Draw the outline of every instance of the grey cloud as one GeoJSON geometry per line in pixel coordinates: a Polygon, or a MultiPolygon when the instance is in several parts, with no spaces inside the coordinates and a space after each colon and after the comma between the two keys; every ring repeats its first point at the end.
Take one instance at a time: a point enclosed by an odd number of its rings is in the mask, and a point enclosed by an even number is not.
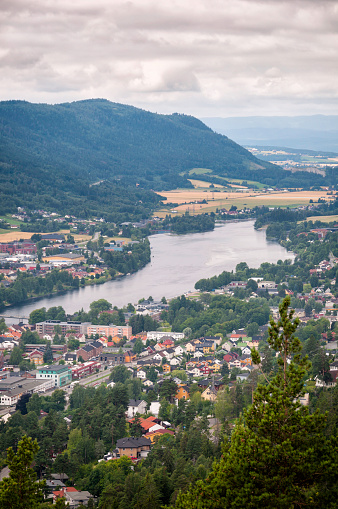
{"type": "Polygon", "coordinates": [[[138,1],[108,0],[78,0],[74,3],[64,0],[47,1],[2,0],[0,7],[0,66],[8,71],[0,79],[0,98],[5,99],[21,93],[24,98],[34,100],[38,97],[47,102],[97,96],[150,108],[192,112],[202,111],[206,117],[210,112],[234,108],[232,114],[254,110],[287,107],[294,111],[295,103],[303,110],[307,105],[315,111],[323,104],[325,109],[331,97],[332,113],[338,112],[337,98],[338,88],[336,57],[338,46],[338,2],[334,0],[284,0],[195,0],[192,6],[175,0],[146,0],[138,1]]]}

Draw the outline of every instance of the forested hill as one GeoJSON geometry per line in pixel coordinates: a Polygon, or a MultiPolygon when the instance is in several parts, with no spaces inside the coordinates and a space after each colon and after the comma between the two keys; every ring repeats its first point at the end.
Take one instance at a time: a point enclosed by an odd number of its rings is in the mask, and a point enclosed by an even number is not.
{"type": "Polygon", "coordinates": [[[23,101],[12,101],[0,102],[0,157],[1,213],[21,205],[31,208],[46,208],[71,212],[78,215],[97,213],[103,215],[109,211],[114,217],[122,211],[124,217],[131,213],[134,217],[146,214],[158,198],[146,189],[158,190],[190,185],[183,173],[195,167],[209,168],[219,175],[263,181],[270,186],[292,178],[289,173],[267,162],[259,161],[247,151],[226,137],[215,133],[196,118],[179,114],[160,115],[104,100],[88,100],[78,102],[54,105],[34,104],[23,101]]]}

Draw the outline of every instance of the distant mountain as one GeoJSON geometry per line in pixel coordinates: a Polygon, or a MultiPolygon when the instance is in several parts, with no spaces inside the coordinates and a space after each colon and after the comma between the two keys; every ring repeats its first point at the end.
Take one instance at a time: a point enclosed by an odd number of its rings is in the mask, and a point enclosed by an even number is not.
{"type": "MultiPolygon", "coordinates": [[[[257,180],[269,185],[278,184],[291,185],[297,178],[268,162],[258,160],[249,152],[225,136],[218,134],[194,117],[179,114],[159,115],[132,107],[103,100],[89,100],[55,105],[33,104],[22,101],[0,102],[0,196],[1,212],[14,210],[19,205],[32,209],[43,208],[80,215],[109,215],[110,220],[122,220],[146,216],[156,205],[160,198],[151,191],[191,186],[187,179],[189,170],[196,167],[212,169],[215,175],[257,180]]],[[[323,183],[318,177],[315,183],[323,183]]]]}
{"type": "Polygon", "coordinates": [[[225,118],[215,117],[202,118],[201,120],[204,122],[216,132],[229,136],[238,143],[245,146],[262,146],[289,147],[297,149],[304,149],[329,152],[338,152],[338,116],[313,115],[311,116],[297,116],[293,117],[285,116],[276,116],[229,117],[225,118]]]}

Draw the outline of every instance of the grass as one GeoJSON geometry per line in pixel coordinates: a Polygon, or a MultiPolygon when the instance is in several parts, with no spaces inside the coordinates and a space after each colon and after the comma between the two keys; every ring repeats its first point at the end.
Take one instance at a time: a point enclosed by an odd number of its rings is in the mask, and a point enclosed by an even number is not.
{"type": "Polygon", "coordinates": [[[0,220],[4,220],[3,221],[8,223],[12,225],[18,225],[18,226],[22,224],[23,222],[15,218],[12,218],[11,215],[7,214],[8,215],[0,216],[0,220]]]}
{"type": "Polygon", "coordinates": [[[194,168],[189,171],[189,175],[195,175],[193,174],[200,175],[209,173],[213,173],[212,170],[204,168],[194,168]]]}
{"type": "Polygon", "coordinates": [[[261,183],[257,181],[254,181],[239,179],[225,178],[230,182],[239,183],[240,185],[243,181],[246,182],[247,182],[248,186],[249,187],[253,185],[259,187],[257,188],[261,189],[267,186],[266,185],[261,183]]]}
{"type": "Polygon", "coordinates": [[[314,221],[312,222],[319,221],[328,223],[333,222],[337,222],[338,220],[338,215],[333,215],[329,216],[313,216],[307,217],[306,221],[314,221]]]}

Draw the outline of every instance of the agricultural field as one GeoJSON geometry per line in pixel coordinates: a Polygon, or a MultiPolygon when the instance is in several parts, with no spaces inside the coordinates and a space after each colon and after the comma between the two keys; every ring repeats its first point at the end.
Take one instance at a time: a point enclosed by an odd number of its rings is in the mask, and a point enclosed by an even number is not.
{"type": "MultiPolygon", "coordinates": [[[[224,208],[228,210],[233,205],[240,209],[244,207],[251,208],[256,206],[291,207],[310,204],[310,200],[317,202],[319,198],[329,200],[334,199],[334,195],[327,195],[325,190],[317,191],[296,191],[292,192],[270,191],[261,191],[249,189],[237,190],[232,191],[206,188],[206,183],[203,182],[205,188],[184,189],[169,191],[164,191],[159,194],[167,198],[168,203],[177,203],[178,205],[169,210],[182,215],[187,211],[192,214],[209,212],[224,208]],[[205,199],[206,203],[197,203],[203,201],[205,199]]],[[[162,218],[169,213],[168,209],[162,209],[155,214],[162,218]]]]}
{"type": "MultiPolygon", "coordinates": [[[[21,239],[25,240],[31,238],[34,232],[23,232],[16,230],[0,229],[0,241],[1,243],[16,241],[21,239]]],[[[87,241],[93,238],[89,235],[81,234],[72,234],[74,238],[75,242],[87,241]]],[[[66,235],[70,233],[70,230],[61,230],[57,232],[51,232],[53,233],[62,234],[66,235]]],[[[41,232],[36,232],[39,233],[41,232]]]]}
{"type": "Polygon", "coordinates": [[[307,218],[307,221],[314,221],[312,222],[318,221],[330,223],[331,222],[338,222],[338,215],[331,215],[329,216],[311,216],[307,218]]]}
{"type": "Polygon", "coordinates": [[[33,234],[33,232],[22,232],[18,230],[16,230],[0,229],[0,242],[4,243],[9,242],[18,241],[16,240],[24,239],[22,240],[30,239],[33,234]]]}

